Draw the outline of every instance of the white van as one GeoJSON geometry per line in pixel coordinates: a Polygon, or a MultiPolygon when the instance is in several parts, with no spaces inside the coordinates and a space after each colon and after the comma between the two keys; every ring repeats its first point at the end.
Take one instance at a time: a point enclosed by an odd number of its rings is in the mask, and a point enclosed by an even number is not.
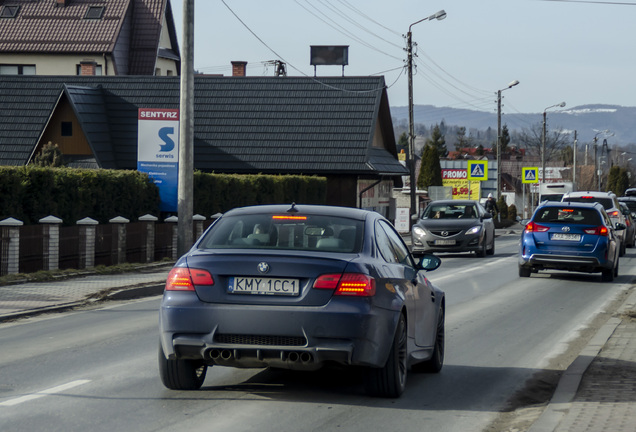
{"type": "Polygon", "coordinates": [[[557,183],[546,183],[540,184],[540,193],[539,202],[548,201],[561,201],[563,196],[566,194],[574,191],[574,186],[572,182],[561,182],[557,183]]]}

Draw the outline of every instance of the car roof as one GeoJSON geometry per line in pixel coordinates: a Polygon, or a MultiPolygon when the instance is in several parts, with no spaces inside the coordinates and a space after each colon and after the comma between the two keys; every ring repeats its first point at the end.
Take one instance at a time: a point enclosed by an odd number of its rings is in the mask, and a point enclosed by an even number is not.
{"type": "Polygon", "coordinates": [[[565,194],[564,195],[564,199],[567,197],[580,197],[584,196],[601,197],[616,197],[615,193],[610,192],[594,191],[577,191],[575,192],[569,192],[565,194]]]}
{"type": "Polygon", "coordinates": [[[556,207],[579,208],[594,208],[598,210],[605,210],[601,203],[595,202],[581,202],[559,201],[545,201],[537,208],[556,207]]]}
{"type": "Polygon", "coordinates": [[[431,201],[428,205],[440,204],[447,205],[466,205],[475,204],[479,202],[475,200],[456,200],[450,199],[452,200],[439,200],[431,201]]]}
{"type": "Polygon", "coordinates": [[[379,218],[383,218],[378,212],[347,207],[320,205],[298,204],[293,203],[291,204],[259,205],[236,208],[224,213],[223,216],[236,216],[256,214],[286,213],[337,216],[361,220],[365,220],[369,217],[379,218]]]}

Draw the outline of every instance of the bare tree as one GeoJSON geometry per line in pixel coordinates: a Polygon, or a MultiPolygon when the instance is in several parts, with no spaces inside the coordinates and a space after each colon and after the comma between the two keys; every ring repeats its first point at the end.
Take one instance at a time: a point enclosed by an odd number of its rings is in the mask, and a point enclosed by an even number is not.
{"type": "MultiPolygon", "coordinates": [[[[561,129],[546,132],[545,145],[545,161],[562,159],[562,152],[566,146],[570,145],[570,136],[561,129]]],[[[543,129],[541,124],[535,124],[529,129],[524,129],[518,138],[521,144],[526,148],[529,153],[537,156],[541,156],[542,142],[542,137],[543,129]]]]}

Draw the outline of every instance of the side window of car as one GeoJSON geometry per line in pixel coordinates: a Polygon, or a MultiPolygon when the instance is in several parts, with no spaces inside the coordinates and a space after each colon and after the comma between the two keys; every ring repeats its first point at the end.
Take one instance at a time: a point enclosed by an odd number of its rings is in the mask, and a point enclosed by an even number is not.
{"type": "Polygon", "coordinates": [[[385,222],[381,220],[380,224],[382,228],[389,240],[393,249],[396,262],[410,266],[414,266],[411,256],[407,248],[399,235],[395,230],[395,229],[385,222]]]}
{"type": "Polygon", "coordinates": [[[386,261],[390,263],[394,263],[398,262],[389,238],[383,228],[377,222],[375,231],[376,243],[381,255],[386,261]]]}

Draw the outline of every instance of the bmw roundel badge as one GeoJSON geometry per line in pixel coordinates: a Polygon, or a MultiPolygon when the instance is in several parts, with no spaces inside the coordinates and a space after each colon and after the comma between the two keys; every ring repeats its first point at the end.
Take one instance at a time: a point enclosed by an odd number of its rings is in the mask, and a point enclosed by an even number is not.
{"type": "Polygon", "coordinates": [[[257,267],[259,272],[262,273],[266,273],[269,271],[270,267],[268,263],[264,262],[260,262],[257,267]]]}

